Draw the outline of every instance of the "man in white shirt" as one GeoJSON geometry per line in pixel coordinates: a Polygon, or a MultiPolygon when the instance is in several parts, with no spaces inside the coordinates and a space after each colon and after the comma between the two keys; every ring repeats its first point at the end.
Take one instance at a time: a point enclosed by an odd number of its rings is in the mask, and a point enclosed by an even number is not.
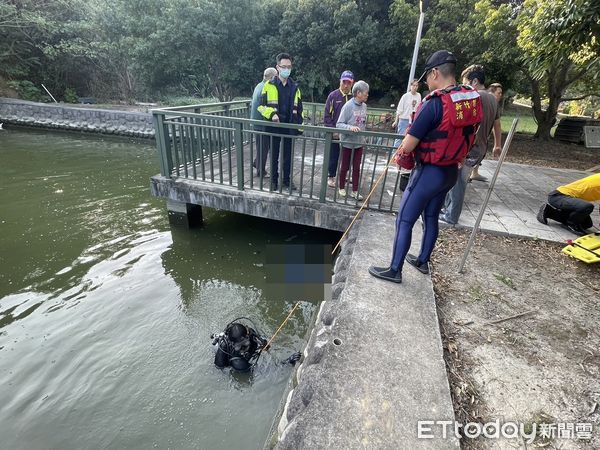
{"type": "Polygon", "coordinates": [[[411,84],[410,91],[402,96],[397,107],[396,116],[392,126],[397,128],[397,132],[400,136],[400,138],[395,140],[394,147],[399,147],[406,133],[407,128],[412,121],[414,112],[421,101],[421,95],[417,92],[419,87],[419,82],[415,79],[411,84]]]}

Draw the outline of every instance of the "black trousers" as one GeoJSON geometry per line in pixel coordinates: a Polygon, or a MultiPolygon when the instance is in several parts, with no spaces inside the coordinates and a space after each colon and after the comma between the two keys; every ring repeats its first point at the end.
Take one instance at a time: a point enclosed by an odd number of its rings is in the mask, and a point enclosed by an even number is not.
{"type": "MultiPolygon", "coordinates": [[[[253,167],[257,170],[258,175],[261,176],[265,173],[266,163],[267,163],[270,145],[270,136],[262,134],[256,134],[256,152],[253,163],[253,167]]],[[[255,126],[256,131],[265,131],[264,127],[255,126]]]]}
{"type": "MultiPolygon", "coordinates": [[[[292,138],[283,138],[280,136],[269,136],[270,140],[271,160],[271,182],[278,185],[279,179],[279,165],[280,145],[283,140],[283,175],[282,180],[284,185],[290,185],[290,179],[291,162],[292,152],[292,138]]],[[[282,128],[268,128],[267,131],[279,134],[289,134],[291,137],[297,135],[296,130],[290,130],[282,128]]]]}
{"type": "Polygon", "coordinates": [[[571,225],[585,229],[590,228],[593,224],[590,216],[594,208],[593,204],[584,200],[568,196],[555,190],[548,195],[548,204],[553,207],[556,211],[552,211],[548,214],[548,218],[555,220],[564,224],[571,225]]]}

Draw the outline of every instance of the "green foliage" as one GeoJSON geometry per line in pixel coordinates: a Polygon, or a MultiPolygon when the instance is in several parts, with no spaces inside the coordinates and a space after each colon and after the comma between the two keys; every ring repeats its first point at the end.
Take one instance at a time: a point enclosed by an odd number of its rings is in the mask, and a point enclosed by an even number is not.
{"type": "MultiPolygon", "coordinates": [[[[528,54],[531,72],[538,78],[542,78],[545,70],[556,64],[572,63],[581,66],[587,66],[586,69],[592,71],[598,63],[598,55],[600,51],[600,3],[592,0],[557,0],[538,2],[527,0],[524,5],[524,9],[519,26],[521,32],[519,44],[528,54]]],[[[597,71],[593,71],[594,76],[597,77],[597,71]]]]}
{"type": "Polygon", "coordinates": [[[589,71],[599,64],[598,53],[600,46],[598,32],[600,16],[600,7],[596,1],[592,4],[591,0],[525,0],[523,7],[518,19],[518,35],[517,42],[520,49],[524,52],[524,56],[531,72],[536,79],[542,79],[548,71],[556,67],[565,65],[574,66],[589,71]],[[595,27],[596,33],[592,32],[595,27]]]}
{"type": "MultiPolygon", "coordinates": [[[[103,99],[142,99],[215,97],[221,101],[249,95],[266,67],[275,65],[274,56],[284,50],[294,56],[293,79],[300,81],[305,100],[323,101],[328,92],[337,86],[340,72],[348,68],[371,85],[371,98],[397,99],[406,89],[419,13],[419,0],[39,0],[34,2],[0,1],[0,76],[10,80],[29,80],[30,84],[19,85],[19,95],[40,99],[44,97],[36,87],[43,83],[53,92],[65,92],[65,99],[73,101],[76,93],[103,99]]],[[[481,63],[487,68],[488,82],[502,82],[506,92],[512,89],[531,97],[538,123],[550,123],[561,97],[584,97],[598,88],[597,56],[600,39],[598,31],[599,2],[590,0],[431,0],[425,21],[417,74],[429,54],[444,47],[457,54],[459,71],[471,63],[481,63]],[[550,112],[542,114],[544,100],[549,106],[550,112]]],[[[590,99],[585,109],[595,111],[599,106],[596,99],[590,99]]]]}
{"type": "Polygon", "coordinates": [[[38,102],[43,101],[45,97],[39,88],[37,88],[35,84],[28,80],[23,80],[19,81],[9,81],[8,84],[12,89],[16,90],[20,97],[25,100],[38,102]]]}
{"type": "Polygon", "coordinates": [[[78,97],[74,88],[66,88],[64,94],[64,98],[67,103],[78,103],[78,97]]]}

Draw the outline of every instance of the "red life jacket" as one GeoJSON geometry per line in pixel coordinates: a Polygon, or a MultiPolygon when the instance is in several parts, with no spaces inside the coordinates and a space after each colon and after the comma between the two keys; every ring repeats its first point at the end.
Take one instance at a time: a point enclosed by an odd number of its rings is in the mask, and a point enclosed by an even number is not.
{"type": "Polygon", "coordinates": [[[416,156],[422,163],[444,166],[455,164],[463,160],[473,145],[478,127],[483,117],[483,107],[479,93],[471,87],[462,85],[451,88],[432,91],[419,106],[417,110],[415,120],[426,101],[433,97],[438,96],[442,100],[443,114],[442,119],[437,128],[429,132],[419,143],[416,156]]]}

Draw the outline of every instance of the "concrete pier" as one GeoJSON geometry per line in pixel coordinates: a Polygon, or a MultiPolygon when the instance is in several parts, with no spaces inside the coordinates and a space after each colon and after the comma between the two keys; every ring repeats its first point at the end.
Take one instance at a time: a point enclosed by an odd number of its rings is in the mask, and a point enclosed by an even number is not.
{"type": "Polygon", "coordinates": [[[193,180],[168,178],[157,175],[151,178],[151,195],[184,204],[193,204],[266,218],[339,231],[343,231],[350,223],[357,211],[354,206],[334,203],[322,203],[306,197],[284,195],[263,191],[251,190],[239,191],[234,187],[193,180]]]}
{"type": "MultiPolygon", "coordinates": [[[[455,437],[442,438],[440,428],[433,427],[434,439],[418,438],[418,421],[455,420],[446,372],[431,278],[406,264],[403,271],[403,283],[399,285],[374,278],[366,271],[369,265],[386,265],[390,258],[394,233],[394,216],[368,211],[345,243],[336,264],[332,290],[334,299],[323,303],[305,353],[305,358],[297,373],[297,384],[288,397],[278,427],[276,448],[281,449],[442,449],[460,448],[455,437]]],[[[414,228],[412,252],[417,252],[420,244],[421,228],[418,222],[414,228]]]]}
{"type": "Polygon", "coordinates": [[[169,224],[177,226],[182,226],[186,228],[193,228],[201,226],[203,223],[202,207],[199,205],[175,201],[171,200],[167,200],[167,205],[169,224]]]}

